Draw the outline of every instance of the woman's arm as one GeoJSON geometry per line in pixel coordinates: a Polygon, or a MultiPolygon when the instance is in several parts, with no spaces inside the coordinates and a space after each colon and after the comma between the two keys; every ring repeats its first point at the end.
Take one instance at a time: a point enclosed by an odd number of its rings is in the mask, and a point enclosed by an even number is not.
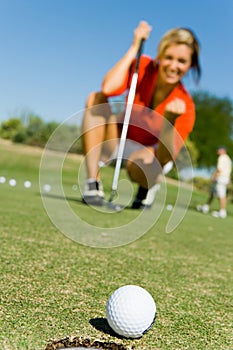
{"type": "Polygon", "coordinates": [[[175,152],[175,133],[176,132],[174,125],[177,117],[185,113],[186,109],[186,104],[182,99],[176,98],[167,104],[165,109],[163,126],[160,134],[158,148],[157,153],[157,157],[162,167],[171,160],[175,159],[174,158],[175,152]]]}
{"type": "Polygon", "coordinates": [[[103,80],[102,85],[102,92],[107,95],[122,86],[123,83],[132,63],[136,56],[139,49],[140,45],[142,39],[148,39],[150,32],[152,28],[147,22],[141,21],[134,32],[134,36],[132,44],[126,53],[116,64],[113,68],[108,71],[103,80]]]}

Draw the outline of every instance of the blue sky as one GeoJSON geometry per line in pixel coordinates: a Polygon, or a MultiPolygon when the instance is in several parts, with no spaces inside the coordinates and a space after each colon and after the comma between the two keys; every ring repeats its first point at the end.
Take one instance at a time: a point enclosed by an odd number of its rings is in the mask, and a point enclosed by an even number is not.
{"type": "Polygon", "coordinates": [[[201,42],[201,62],[203,74],[198,89],[192,82],[191,76],[187,77],[184,82],[189,90],[199,89],[206,90],[220,97],[228,97],[233,100],[233,0],[198,0],[194,1],[182,0],[171,1],[157,0],[120,0],[116,1],[102,0],[0,0],[0,95],[1,99],[0,108],[0,121],[31,111],[47,121],[54,120],[59,122],[64,120],[84,108],[85,99],[89,92],[99,89],[103,76],[127,50],[133,37],[133,31],[140,20],[146,20],[152,25],[153,29],[149,39],[145,44],[144,53],[154,57],[156,53],[156,48],[162,34],[166,31],[177,26],[185,26],[193,29],[201,42]]]}

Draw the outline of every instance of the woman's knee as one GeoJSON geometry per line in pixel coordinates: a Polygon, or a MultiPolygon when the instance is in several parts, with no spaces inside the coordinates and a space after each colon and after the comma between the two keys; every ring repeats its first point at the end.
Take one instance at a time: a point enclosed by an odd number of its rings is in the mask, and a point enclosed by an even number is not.
{"type": "Polygon", "coordinates": [[[107,117],[108,119],[111,114],[111,112],[110,105],[109,105],[107,97],[101,92],[93,92],[88,95],[86,103],[86,108],[89,108],[91,112],[92,115],[101,116],[107,117]]]}
{"type": "Polygon", "coordinates": [[[159,163],[155,158],[152,162],[148,162],[141,158],[134,158],[133,160],[129,159],[126,164],[126,166],[127,172],[131,180],[132,181],[137,183],[146,188],[151,188],[158,180],[158,176],[163,172],[159,163]]]}
{"type": "Polygon", "coordinates": [[[108,103],[108,99],[107,99],[106,95],[105,95],[101,92],[91,92],[88,96],[86,102],[86,107],[88,107],[88,108],[93,106],[105,103],[108,103]]]}

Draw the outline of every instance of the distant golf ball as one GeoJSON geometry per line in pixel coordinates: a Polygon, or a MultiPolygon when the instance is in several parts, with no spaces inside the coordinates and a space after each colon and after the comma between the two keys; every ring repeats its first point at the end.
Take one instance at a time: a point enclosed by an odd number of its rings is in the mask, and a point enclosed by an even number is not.
{"type": "Polygon", "coordinates": [[[113,292],[107,302],[106,307],[106,314],[107,320],[111,328],[119,335],[129,338],[139,338],[151,328],[154,322],[156,315],[156,305],[154,300],[150,294],[144,288],[134,285],[127,285],[119,288],[113,292]]]}
{"type": "Polygon", "coordinates": [[[9,181],[9,185],[13,187],[16,186],[17,183],[15,179],[10,179],[9,181]]]}
{"type": "Polygon", "coordinates": [[[51,190],[51,186],[49,184],[45,184],[43,187],[43,189],[45,192],[49,192],[51,190]]]}
{"type": "Polygon", "coordinates": [[[31,186],[31,182],[27,180],[27,181],[24,182],[24,187],[26,188],[30,188],[31,186]]]}
{"type": "Polygon", "coordinates": [[[169,204],[168,204],[166,208],[168,211],[172,211],[173,207],[173,205],[169,204]]]}
{"type": "Polygon", "coordinates": [[[77,185],[73,185],[72,188],[73,191],[77,191],[78,187],[77,185]]]}
{"type": "Polygon", "coordinates": [[[1,176],[0,179],[0,183],[5,183],[6,182],[6,178],[3,176],[1,176]]]}

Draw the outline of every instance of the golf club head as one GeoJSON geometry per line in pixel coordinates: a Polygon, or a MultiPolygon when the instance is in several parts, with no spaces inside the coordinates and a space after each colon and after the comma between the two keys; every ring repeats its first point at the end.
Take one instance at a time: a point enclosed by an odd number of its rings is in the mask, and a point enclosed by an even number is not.
{"type": "Polygon", "coordinates": [[[113,203],[114,198],[116,197],[117,191],[113,189],[112,188],[111,194],[109,200],[105,203],[106,207],[116,212],[121,212],[119,211],[123,210],[124,206],[117,204],[113,203]]]}
{"type": "Polygon", "coordinates": [[[123,210],[124,208],[124,206],[117,204],[113,203],[110,199],[106,204],[105,203],[106,207],[116,212],[119,212],[123,210]]]}

